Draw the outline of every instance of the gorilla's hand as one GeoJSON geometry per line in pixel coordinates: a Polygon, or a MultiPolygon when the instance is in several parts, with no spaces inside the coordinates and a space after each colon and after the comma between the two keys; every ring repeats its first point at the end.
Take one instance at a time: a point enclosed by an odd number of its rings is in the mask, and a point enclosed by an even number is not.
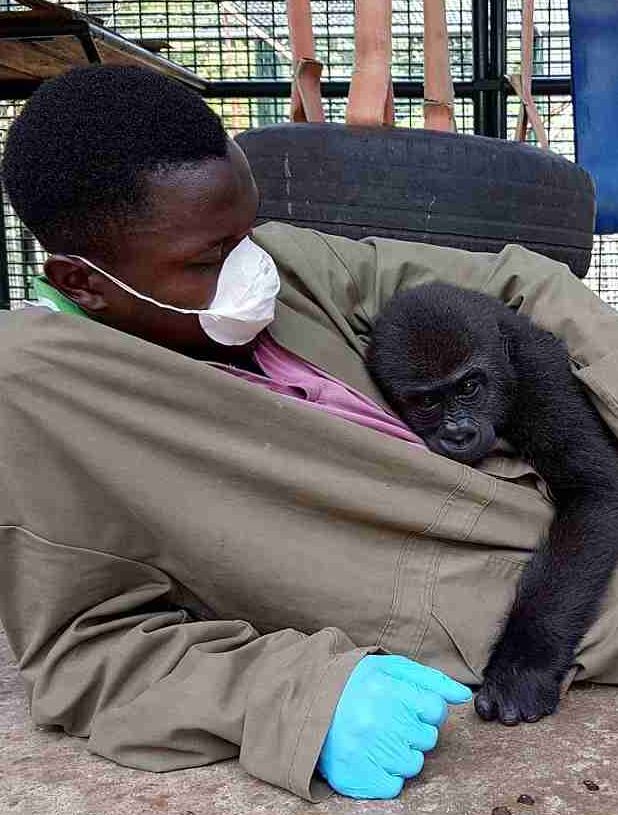
{"type": "Polygon", "coordinates": [[[519,668],[513,664],[490,663],[484,674],[484,682],[474,700],[475,708],[480,717],[486,720],[499,719],[504,725],[515,725],[521,722],[533,722],[555,711],[559,703],[560,679],[555,670],[532,668],[519,668]]]}

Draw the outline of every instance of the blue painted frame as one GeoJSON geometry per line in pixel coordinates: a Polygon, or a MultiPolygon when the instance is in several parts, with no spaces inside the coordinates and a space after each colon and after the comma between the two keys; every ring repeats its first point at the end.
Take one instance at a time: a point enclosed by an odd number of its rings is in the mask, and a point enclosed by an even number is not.
{"type": "Polygon", "coordinates": [[[570,0],[569,5],[571,40],[571,59],[576,161],[590,172],[595,182],[597,199],[597,210],[595,232],[599,234],[618,233],[618,0],[570,0]]]}

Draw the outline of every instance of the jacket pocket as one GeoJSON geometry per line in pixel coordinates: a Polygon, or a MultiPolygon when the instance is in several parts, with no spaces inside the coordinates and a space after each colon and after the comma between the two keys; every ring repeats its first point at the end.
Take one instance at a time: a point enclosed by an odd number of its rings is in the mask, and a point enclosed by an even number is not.
{"type": "Polygon", "coordinates": [[[441,555],[433,594],[431,614],[447,635],[460,657],[478,681],[482,681],[482,672],[488,660],[490,649],[500,632],[514,600],[517,583],[530,554],[513,550],[488,551],[481,547],[457,547],[445,544],[441,555]]]}

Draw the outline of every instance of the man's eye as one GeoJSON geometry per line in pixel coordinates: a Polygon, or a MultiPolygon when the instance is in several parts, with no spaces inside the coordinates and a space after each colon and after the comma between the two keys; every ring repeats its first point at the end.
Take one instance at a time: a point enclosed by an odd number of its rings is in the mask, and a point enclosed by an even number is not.
{"type": "Polygon", "coordinates": [[[192,271],[205,273],[218,271],[220,264],[219,260],[214,260],[210,261],[206,261],[195,263],[188,264],[187,268],[192,271]]]}

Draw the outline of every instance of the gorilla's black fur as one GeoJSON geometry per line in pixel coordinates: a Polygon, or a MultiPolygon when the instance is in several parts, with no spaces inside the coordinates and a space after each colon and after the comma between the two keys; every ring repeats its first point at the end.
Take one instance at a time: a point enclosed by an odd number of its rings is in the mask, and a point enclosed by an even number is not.
{"type": "Polygon", "coordinates": [[[570,368],[566,347],[555,336],[534,326],[531,321],[491,297],[443,284],[427,284],[395,295],[377,320],[368,352],[368,368],[387,400],[416,433],[423,437],[430,449],[470,465],[488,453],[498,435],[507,439],[544,476],[555,502],[556,514],[548,534],[523,571],[513,606],[484,671],[484,682],[475,700],[476,711],[485,719],[499,718],[505,724],[537,720],[558,707],[560,683],[572,665],[575,648],[598,614],[600,604],[618,559],[618,454],[614,441],[570,368]]]}

